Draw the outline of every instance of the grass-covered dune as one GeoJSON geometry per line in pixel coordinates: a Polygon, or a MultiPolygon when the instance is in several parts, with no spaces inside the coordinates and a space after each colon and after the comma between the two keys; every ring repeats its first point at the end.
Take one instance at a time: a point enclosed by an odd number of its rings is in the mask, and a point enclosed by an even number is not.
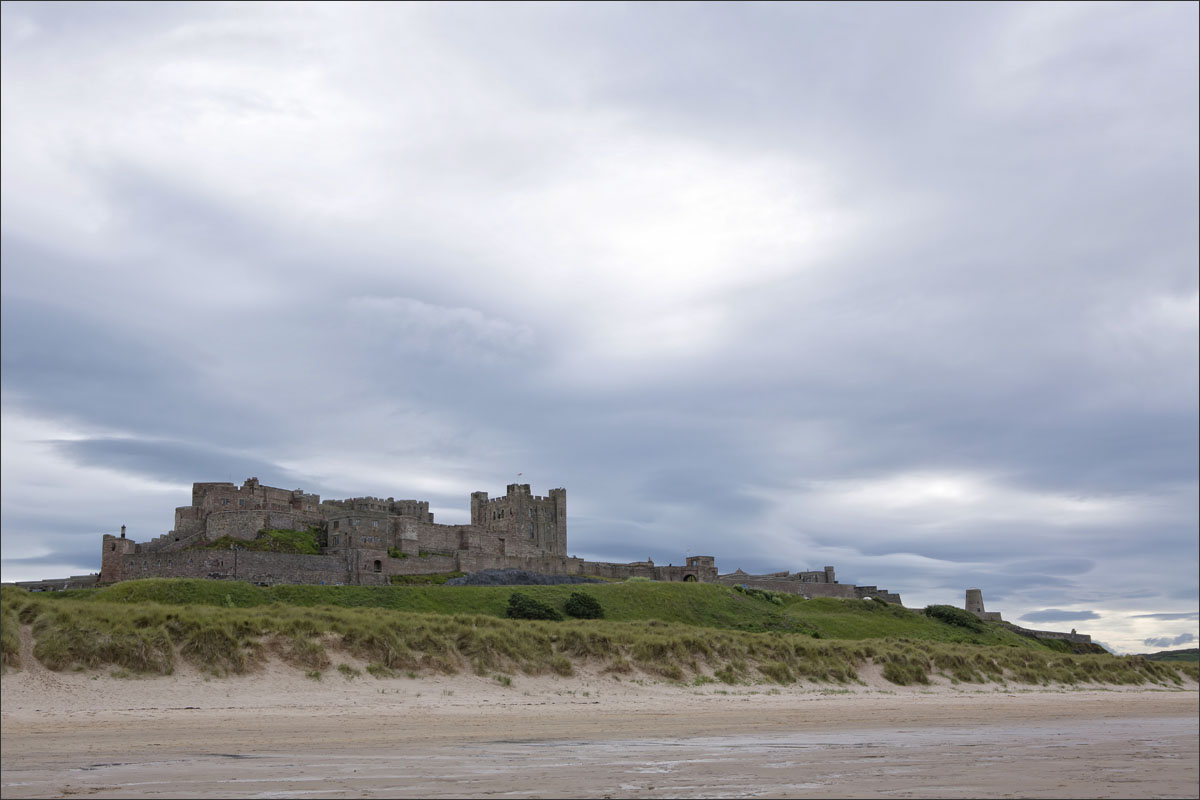
{"type": "Polygon", "coordinates": [[[317,679],[344,652],[363,660],[374,675],[473,672],[510,681],[513,674],[571,674],[584,666],[617,676],[647,675],[688,683],[794,682],[803,680],[850,684],[865,664],[880,665],[884,677],[897,684],[927,683],[934,674],[959,683],[1082,684],[1095,683],[1180,685],[1184,675],[1196,679],[1196,666],[1093,654],[1061,653],[993,624],[973,631],[896,606],[869,601],[755,597],[715,585],[643,583],[518,587],[519,591],[560,610],[573,591],[596,597],[606,618],[556,622],[507,619],[503,616],[514,587],[388,587],[252,586],[244,583],[153,579],[82,591],[41,595],[6,586],[0,596],[4,665],[19,666],[19,626],[31,626],[34,659],[53,670],[112,668],[120,674],[170,674],[181,660],[216,674],[251,672],[268,657],[279,657],[317,679]]]}
{"type": "Polygon", "coordinates": [[[561,610],[572,593],[581,592],[598,600],[608,621],[655,621],[711,628],[759,632],[777,631],[806,634],[815,638],[854,640],[899,637],[921,640],[1058,649],[1057,644],[1023,637],[999,625],[978,624],[975,629],[945,623],[901,606],[874,601],[821,598],[806,600],[799,596],[774,593],[745,594],[717,584],[641,582],[508,587],[480,586],[447,587],[438,585],[372,586],[282,585],[259,587],[243,582],[178,579],[147,579],[127,581],[101,588],[43,594],[48,601],[61,602],[192,605],[250,608],[278,604],[297,607],[375,608],[434,614],[479,614],[505,618],[508,599],[515,590],[561,610]]]}
{"type": "Polygon", "coordinates": [[[1189,649],[1172,650],[1146,654],[1142,654],[1142,657],[1154,661],[1174,661],[1196,663],[1200,663],[1200,648],[1187,648],[1189,649]]]}

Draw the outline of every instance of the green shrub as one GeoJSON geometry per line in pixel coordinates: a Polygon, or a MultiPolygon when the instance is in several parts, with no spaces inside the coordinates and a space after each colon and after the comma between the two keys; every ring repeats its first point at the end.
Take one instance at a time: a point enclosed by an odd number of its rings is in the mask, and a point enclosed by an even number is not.
{"type": "Polygon", "coordinates": [[[968,611],[949,605],[929,605],[924,610],[925,615],[943,622],[977,632],[982,631],[983,626],[978,618],[968,611]]]}
{"type": "Polygon", "coordinates": [[[915,683],[929,684],[928,676],[923,667],[919,664],[903,661],[890,661],[884,665],[882,674],[885,679],[895,684],[905,686],[915,683]]]}
{"type": "Polygon", "coordinates": [[[604,617],[603,608],[597,599],[590,595],[579,592],[573,592],[569,597],[564,607],[565,612],[570,616],[583,619],[599,619],[604,617]]]}
{"type": "Polygon", "coordinates": [[[393,585],[442,585],[451,579],[464,576],[466,573],[459,571],[454,571],[443,573],[433,573],[410,575],[389,575],[389,583],[393,585]]]}
{"type": "Polygon", "coordinates": [[[562,614],[550,606],[527,595],[515,591],[509,598],[506,614],[507,618],[516,619],[545,620],[561,621],[563,618],[562,614]]]}
{"type": "Polygon", "coordinates": [[[391,558],[404,559],[408,558],[408,554],[402,552],[399,548],[393,547],[389,547],[387,550],[388,556],[391,558]]]}
{"type": "Polygon", "coordinates": [[[784,684],[795,683],[796,677],[786,663],[773,661],[759,665],[759,671],[773,682],[784,684]]]}
{"type": "Polygon", "coordinates": [[[20,667],[20,648],[19,621],[16,609],[11,606],[5,606],[0,617],[0,665],[4,668],[11,666],[20,667]]]}
{"type": "Polygon", "coordinates": [[[784,605],[785,601],[785,594],[775,591],[749,587],[742,584],[738,584],[733,587],[735,591],[753,597],[765,600],[775,605],[784,605]]]}

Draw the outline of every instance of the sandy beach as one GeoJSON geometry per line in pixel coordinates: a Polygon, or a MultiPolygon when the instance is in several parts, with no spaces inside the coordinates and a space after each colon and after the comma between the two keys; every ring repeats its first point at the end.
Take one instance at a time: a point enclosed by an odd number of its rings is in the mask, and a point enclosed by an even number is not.
{"type": "Polygon", "coordinates": [[[582,673],[570,678],[516,676],[508,687],[491,676],[348,678],[333,669],[317,682],[280,663],[248,677],[212,678],[185,667],[169,678],[115,678],[105,673],[52,673],[26,660],[27,668],[3,677],[0,787],[5,798],[86,795],[100,797],[675,797],[1197,797],[1198,695],[1194,682],[1180,690],[1119,688],[1047,689],[936,684],[920,688],[892,686],[868,668],[862,686],[691,686],[582,673]]]}

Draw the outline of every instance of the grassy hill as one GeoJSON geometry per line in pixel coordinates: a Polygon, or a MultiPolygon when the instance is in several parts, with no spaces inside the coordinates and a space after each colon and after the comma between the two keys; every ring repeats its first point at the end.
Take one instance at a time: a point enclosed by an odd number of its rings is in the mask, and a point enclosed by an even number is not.
{"type": "Polygon", "coordinates": [[[170,673],[181,658],[219,675],[253,670],[268,655],[280,656],[317,678],[342,650],[368,661],[376,674],[472,671],[503,676],[551,671],[565,675],[588,663],[618,677],[643,674],[684,682],[793,682],[799,680],[851,682],[865,663],[881,664],[885,677],[897,684],[924,683],[935,673],[959,682],[1157,683],[1174,686],[1196,667],[1136,658],[1062,653],[1062,643],[1029,639],[996,624],[979,624],[977,631],[893,605],[870,601],[750,595],[712,584],[635,582],[556,586],[498,587],[397,586],[255,586],[242,582],[147,579],[94,589],[38,594],[6,586],[0,594],[4,665],[19,664],[18,625],[30,625],[35,639],[34,657],[51,669],[115,667],[129,673],[170,673]],[[604,619],[551,622],[506,619],[505,612],[514,590],[561,611],[573,591],[593,596],[603,609],[604,619]]]}
{"type": "Polygon", "coordinates": [[[1200,648],[1189,648],[1185,649],[1163,651],[1147,654],[1141,654],[1141,657],[1153,661],[1171,661],[1193,663],[1200,663],[1200,648]]]}

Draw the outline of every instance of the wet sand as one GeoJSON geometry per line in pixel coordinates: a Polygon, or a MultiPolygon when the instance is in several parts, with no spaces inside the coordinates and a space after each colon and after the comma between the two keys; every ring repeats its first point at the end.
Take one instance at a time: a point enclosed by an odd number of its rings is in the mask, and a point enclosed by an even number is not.
{"type": "Polygon", "coordinates": [[[101,674],[51,674],[38,666],[3,677],[0,786],[4,798],[63,796],[284,798],[379,797],[1198,797],[1200,729],[1196,685],[1180,690],[1147,689],[1027,690],[986,686],[891,687],[869,672],[854,690],[808,684],[791,688],[682,686],[584,674],[570,679],[514,677],[512,686],[473,676],[415,679],[328,676],[317,683],[280,664],[252,677],[208,680],[193,671],[166,678],[116,679],[101,674]]]}

